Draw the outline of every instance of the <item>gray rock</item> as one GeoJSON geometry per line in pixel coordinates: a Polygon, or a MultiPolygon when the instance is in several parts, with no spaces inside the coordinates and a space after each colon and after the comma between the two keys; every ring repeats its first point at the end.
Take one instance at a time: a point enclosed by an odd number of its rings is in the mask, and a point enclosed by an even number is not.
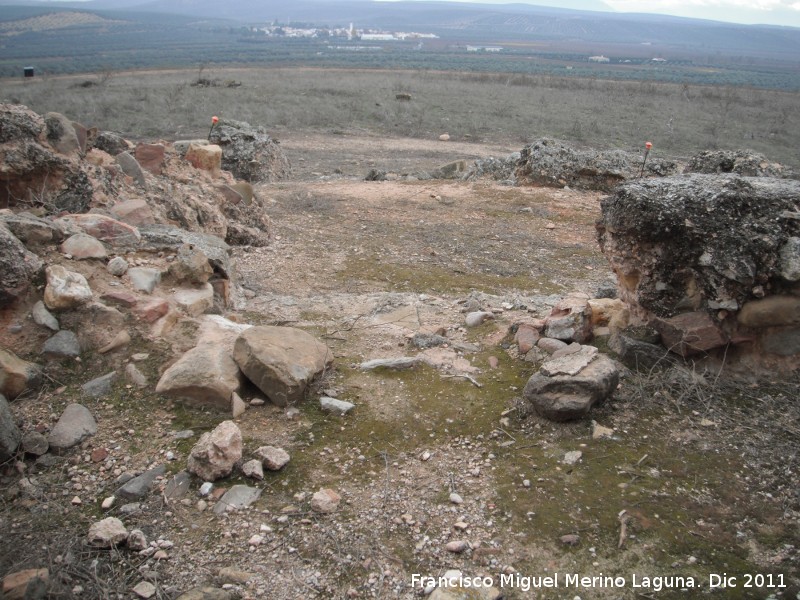
{"type": "Polygon", "coordinates": [[[90,411],[81,404],[74,403],[67,406],[48,437],[49,448],[55,453],[61,453],[78,444],[85,439],[96,434],[97,430],[96,422],[90,411]]]}
{"type": "Polygon", "coordinates": [[[359,365],[359,369],[366,370],[385,369],[402,370],[415,367],[423,362],[422,358],[416,356],[411,357],[379,358],[363,362],[359,365]]]}
{"type": "Polygon", "coordinates": [[[796,327],[790,327],[785,329],[769,332],[763,336],[762,344],[763,350],[768,353],[780,356],[791,356],[796,354],[800,354],[800,328],[796,327]]]}
{"type": "Polygon", "coordinates": [[[586,415],[595,404],[604,400],[611,396],[619,381],[618,369],[612,360],[605,356],[599,355],[576,375],[559,375],[551,377],[539,372],[533,375],[526,384],[523,394],[524,398],[531,403],[538,414],[553,421],[565,421],[577,419],[586,415]]]}
{"type": "Polygon", "coordinates": [[[60,327],[58,321],[48,310],[42,301],[38,301],[32,308],[32,316],[35,323],[56,332],[60,330],[60,327]]]}
{"type": "Polygon", "coordinates": [[[169,268],[169,273],[177,281],[181,283],[198,284],[206,283],[214,272],[206,255],[199,247],[192,244],[182,244],[178,249],[175,259],[169,268]]]}
{"type": "Polygon", "coordinates": [[[253,127],[247,123],[228,119],[221,119],[210,132],[209,142],[218,145],[222,148],[222,168],[232,173],[236,178],[250,182],[273,181],[285,178],[290,174],[290,165],[279,145],[270,137],[262,127],[253,127]]]}
{"type": "Polygon", "coordinates": [[[242,456],[242,437],[241,432],[236,424],[231,421],[223,421],[214,430],[203,434],[191,451],[188,462],[188,470],[205,481],[215,481],[230,474],[233,470],[235,464],[242,456]]]}
{"type": "Polygon", "coordinates": [[[466,314],[465,319],[465,324],[469,327],[476,327],[488,320],[494,319],[494,314],[490,312],[486,311],[477,311],[466,314]]]}
{"type": "Polygon", "coordinates": [[[125,368],[125,377],[129,382],[138,387],[143,388],[148,386],[148,379],[138,368],[134,363],[128,363],[125,368]]]}
{"type": "Polygon", "coordinates": [[[674,360],[663,346],[637,340],[620,333],[611,336],[608,343],[609,347],[618,357],[625,366],[633,370],[646,372],[656,368],[665,368],[674,364],[674,360]]]}
{"type": "Polygon", "coordinates": [[[23,451],[27,454],[38,457],[43,455],[49,450],[49,445],[46,437],[42,434],[36,431],[30,431],[25,433],[22,437],[21,443],[23,451]]]}
{"type": "Polygon", "coordinates": [[[27,250],[23,244],[8,230],[4,224],[0,224],[0,306],[13,302],[22,297],[26,294],[31,284],[43,267],[43,262],[37,255],[27,250]]]}
{"type": "Polygon", "coordinates": [[[121,135],[108,131],[101,131],[96,136],[92,142],[92,146],[106,152],[112,156],[116,156],[122,152],[126,151],[130,148],[127,142],[121,135]]]}
{"type": "Polygon", "coordinates": [[[418,332],[414,334],[413,338],[411,340],[411,344],[417,348],[424,349],[440,346],[448,343],[448,339],[440,335],[432,334],[427,334],[418,332]]]}
{"type": "Polygon", "coordinates": [[[149,294],[153,291],[160,282],[161,278],[161,273],[158,269],[141,267],[133,267],[128,269],[127,273],[134,289],[145,292],[149,294]]]}
{"type": "Polygon", "coordinates": [[[150,488],[157,478],[163,476],[166,472],[166,465],[160,465],[141,474],[128,481],[114,492],[114,495],[124,500],[132,501],[144,499],[150,492],[150,488]]]}
{"type": "Polygon", "coordinates": [[[191,349],[179,358],[177,362],[164,372],[156,387],[156,392],[182,400],[192,405],[208,407],[227,412],[231,410],[231,396],[241,388],[242,376],[238,366],[225,348],[218,345],[204,344],[191,349]]]}
{"type": "Polygon", "coordinates": [[[26,212],[8,214],[0,215],[0,223],[3,223],[15,237],[28,247],[36,246],[53,242],[57,242],[63,240],[63,231],[50,221],[35,216],[26,212]]]}
{"type": "Polygon", "coordinates": [[[108,517],[91,525],[87,537],[90,545],[101,548],[111,548],[127,540],[128,536],[128,532],[123,523],[118,519],[114,517],[108,517]]]}
{"type": "Polygon", "coordinates": [[[95,398],[106,396],[110,393],[117,376],[116,372],[112,372],[94,379],[86,383],[81,386],[82,392],[87,396],[95,398]]]}
{"type": "Polygon", "coordinates": [[[186,495],[190,489],[191,479],[191,474],[187,471],[180,471],[168,482],[164,490],[164,496],[168,499],[179,499],[186,495]]]}
{"type": "Polygon", "coordinates": [[[12,458],[22,439],[22,434],[10,409],[8,402],[4,396],[0,394],[0,462],[5,462],[12,458]]]}
{"type": "Polygon", "coordinates": [[[560,339],[551,338],[547,337],[542,337],[537,342],[537,347],[546,352],[552,354],[563,349],[567,348],[568,344],[560,339]]]}
{"type": "Polygon", "coordinates": [[[263,480],[264,476],[263,466],[261,460],[253,459],[246,462],[242,465],[242,473],[246,476],[254,479],[263,480]]]}
{"type": "Polygon", "coordinates": [[[327,346],[300,329],[285,327],[257,326],[249,329],[240,334],[235,343],[233,357],[246,377],[252,382],[275,404],[282,406],[301,400],[308,384],[332,363],[334,357],[327,346]]]}
{"type": "Polygon", "coordinates": [[[129,176],[141,187],[146,187],[146,181],[144,172],[136,159],[128,151],[124,151],[116,155],[116,160],[124,173],[129,176]]]}
{"type": "MultiPolygon", "coordinates": [[[[615,150],[603,151],[578,149],[562,141],[542,138],[526,146],[522,149],[515,173],[518,184],[558,187],[568,186],[573,189],[587,189],[609,191],[616,185],[626,180],[638,178],[642,164],[641,155],[615,150]]],[[[645,169],[646,176],[663,176],[676,173],[678,169],[674,161],[650,157],[645,169]]]]}
{"type": "Polygon", "coordinates": [[[124,275],[127,271],[129,267],[128,262],[122,257],[118,256],[111,259],[108,263],[106,267],[108,272],[116,277],[120,277],[124,275]]]}
{"type": "Polygon", "coordinates": [[[347,413],[356,406],[352,403],[325,396],[320,398],[320,405],[321,409],[327,412],[331,412],[343,415],[347,413]]]}
{"type": "Polygon", "coordinates": [[[205,283],[193,288],[182,288],[177,290],[172,294],[171,299],[190,316],[197,317],[213,308],[214,304],[214,289],[210,283],[205,283]]]}
{"type": "Polygon", "coordinates": [[[141,503],[137,502],[133,502],[131,503],[127,503],[121,506],[119,509],[120,514],[125,515],[132,515],[137,514],[141,512],[141,503]]]}
{"type": "Polygon", "coordinates": [[[68,154],[80,150],[80,144],[76,133],[71,121],[62,114],[55,112],[49,112],[44,115],[46,128],[47,142],[61,154],[68,154]]]}
{"type": "Polygon", "coordinates": [[[234,485],[228,490],[216,504],[213,509],[214,514],[222,514],[228,510],[245,508],[253,504],[260,496],[263,490],[243,485],[234,485]]]}
{"type": "Polygon", "coordinates": [[[793,176],[791,170],[779,164],[768,161],[764,155],[748,150],[709,150],[693,156],[684,170],[684,173],[692,173],[715,174],[731,173],[751,177],[775,177],[780,178],[793,176]]]}
{"type": "Polygon", "coordinates": [[[0,348],[0,393],[12,401],[26,391],[38,389],[42,385],[43,379],[43,373],[39,365],[21,359],[11,352],[0,348]]]}
{"type": "Polygon", "coordinates": [[[139,529],[130,530],[127,540],[127,545],[130,550],[139,551],[146,549],[148,546],[146,535],[139,529]]]}
{"type": "Polygon", "coordinates": [[[69,358],[75,358],[81,355],[81,347],[77,336],[72,331],[66,330],[61,330],[45,341],[42,350],[42,355],[49,360],[59,360],[69,358]]]}

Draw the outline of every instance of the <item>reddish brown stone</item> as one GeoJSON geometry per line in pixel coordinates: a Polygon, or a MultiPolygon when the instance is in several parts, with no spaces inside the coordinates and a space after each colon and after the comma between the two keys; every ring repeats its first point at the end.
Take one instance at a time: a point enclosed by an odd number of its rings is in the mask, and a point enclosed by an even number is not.
{"type": "Polygon", "coordinates": [[[687,356],[723,346],[729,342],[728,338],[720,329],[707,312],[697,311],[677,315],[668,319],[658,319],[654,324],[662,337],[662,344],[671,351],[683,356],[687,356]]]}
{"type": "Polygon", "coordinates": [[[525,354],[531,350],[537,343],[540,337],[539,331],[532,325],[525,323],[519,325],[514,339],[518,346],[520,354],[525,354]]]}
{"type": "Polygon", "coordinates": [[[155,219],[149,206],[145,200],[141,199],[132,199],[116,204],[111,210],[115,217],[121,221],[129,225],[136,226],[155,223],[155,219]]]}
{"type": "Polygon", "coordinates": [[[142,236],[136,228],[104,215],[93,213],[84,213],[82,214],[70,214],[59,218],[54,222],[72,232],[76,230],[84,232],[112,246],[137,246],[142,236]]]}
{"type": "Polygon", "coordinates": [[[105,448],[95,448],[91,453],[91,461],[95,463],[103,462],[107,458],[109,454],[108,450],[105,448]]]}
{"type": "Polygon", "coordinates": [[[169,303],[165,300],[161,298],[152,298],[138,303],[133,310],[133,312],[139,319],[149,323],[153,323],[165,315],[166,315],[169,310],[169,303]]]}
{"type": "Polygon", "coordinates": [[[161,144],[157,144],[139,143],[136,147],[134,153],[135,158],[142,168],[147,170],[157,176],[162,174],[165,157],[165,146],[161,144]]]}

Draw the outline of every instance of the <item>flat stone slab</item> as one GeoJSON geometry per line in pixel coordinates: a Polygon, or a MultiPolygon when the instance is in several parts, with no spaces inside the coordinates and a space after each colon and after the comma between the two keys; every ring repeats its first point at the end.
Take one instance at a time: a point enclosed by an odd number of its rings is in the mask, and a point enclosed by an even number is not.
{"type": "Polygon", "coordinates": [[[155,480],[166,473],[166,465],[160,465],[141,474],[128,481],[114,492],[114,495],[124,500],[130,501],[143,499],[150,493],[150,489],[155,480]]]}
{"type": "Polygon", "coordinates": [[[233,485],[222,497],[213,508],[214,514],[222,514],[230,509],[240,509],[248,507],[256,501],[260,496],[263,490],[243,485],[233,485]]]}
{"type": "Polygon", "coordinates": [[[596,357],[598,353],[598,348],[591,346],[583,346],[576,352],[549,359],[542,364],[541,369],[541,373],[548,376],[565,375],[576,375],[596,357]]]}
{"type": "Polygon", "coordinates": [[[324,396],[320,398],[320,406],[322,410],[343,415],[353,409],[355,405],[349,402],[344,401],[329,397],[324,396]]]}
{"type": "Polygon", "coordinates": [[[86,383],[81,386],[82,392],[86,395],[95,398],[105,396],[109,394],[118,374],[115,371],[94,379],[86,383]]]}

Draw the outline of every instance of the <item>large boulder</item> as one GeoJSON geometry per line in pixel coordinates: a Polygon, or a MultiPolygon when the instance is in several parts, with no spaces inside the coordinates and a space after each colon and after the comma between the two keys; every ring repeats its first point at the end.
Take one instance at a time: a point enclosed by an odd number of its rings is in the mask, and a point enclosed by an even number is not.
{"type": "MultiPolygon", "coordinates": [[[[561,141],[543,138],[530,144],[522,149],[516,171],[516,179],[518,184],[558,187],[568,186],[572,188],[608,191],[621,182],[638,177],[641,171],[643,156],[618,150],[599,151],[592,149],[580,149],[561,141]]],[[[668,160],[650,157],[645,166],[644,173],[649,176],[663,176],[677,173],[677,163],[668,160]]]]}
{"type": "Polygon", "coordinates": [[[215,481],[228,475],[232,472],[236,462],[242,458],[242,433],[233,421],[223,421],[213,431],[204,433],[192,449],[188,461],[188,470],[205,481],[215,481]]]}
{"type": "Polygon", "coordinates": [[[242,383],[242,373],[224,345],[204,344],[191,349],[179,358],[177,362],[165,371],[156,387],[156,392],[168,396],[182,400],[192,405],[210,407],[225,412],[230,412],[232,394],[239,391],[242,383]]]}
{"type": "Polygon", "coordinates": [[[306,332],[299,329],[287,327],[257,326],[244,331],[235,342],[233,358],[247,378],[252,382],[275,404],[282,406],[301,400],[308,384],[332,363],[334,357],[328,347],[306,332]]]}
{"type": "Polygon", "coordinates": [[[230,172],[237,178],[252,182],[273,181],[285,178],[290,174],[289,162],[277,142],[271,138],[262,127],[253,127],[249,123],[222,118],[212,129],[209,138],[210,142],[222,147],[222,168],[230,172]]]}
{"type": "Polygon", "coordinates": [[[41,270],[43,263],[39,257],[26,249],[22,242],[13,235],[6,226],[0,223],[0,306],[13,302],[23,296],[28,290],[32,282],[41,270]]]}
{"type": "Polygon", "coordinates": [[[523,396],[533,407],[538,414],[552,421],[568,421],[585,417],[594,405],[610,397],[618,385],[619,373],[614,361],[604,355],[598,354],[596,348],[585,346],[578,352],[547,360],[536,374],[531,377],[524,388],[523,396]]]}
{"type": "Polygon", "coordinates": [[[43,374],[40,366],[21,359],[11,352],[0,348],[0,393],[8,398],[13,400],[25,391],[38,389],[43,381],[43,374]]]}

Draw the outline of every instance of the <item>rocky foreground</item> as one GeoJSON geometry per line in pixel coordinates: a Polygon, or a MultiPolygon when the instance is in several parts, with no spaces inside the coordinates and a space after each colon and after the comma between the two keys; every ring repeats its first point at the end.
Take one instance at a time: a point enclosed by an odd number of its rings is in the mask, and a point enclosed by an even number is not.
{"type": "MultiPolygon", "coordinates": [[[[551,140],[538,141],[512,156],[407,173],[369,172],[370,188],[401,192],[445,178],[480,193],[455,206],[447,188],[377,205],[347,196],[303,204],[301,192],[272,183],[290,176],[288,159],[266,132],[235,121],[219,122],[205,140],[133,144],[110,132],[92,130],[54,113],[42,117],[20,106],[0,106],[0,147],[5,185],[0,223],[0,297],[4,338],[0,352],[0,459],[3,463],[4,529],[27,550],[1,555],[5,598],[98,597],[102,589],[122,597],[226,598],[403,597],[467,598],[466,593],[414,575],[480,575],[491,580],[479,597],[526,597],[501,577],[594,569],[653,577],[668,571],[707,589],[710,571],[723,567],[708,549],[716,547],[725,562],[750,547],[749,563],[797,586],[798,556],[790,540],[797,531],[798,499],[762,444],[730,440],[738,431],[725,405],[690,405],[715,393],[699,370],[731,364],[789,384],[797,357],[800,242],[796,214],[800,187],[780,166],[746,153],[699,155],[681,175],[675,161],[651,161],[642,180],[637,157],[574,150],[551,140]],[[596,215],[600,244],[617,278],[610,286],[591,232],[566,248],[575,255],[590,245],[589,278],[532,277],[503,240],[516,232],[542,253],[568,233],[554,211],[560,202],[585,212],[577,226],[589,230],[596,215]],[[470,261],[483,254],[519,285],[492,294],[458,289],[397,290],[443,265],[464,264],[472,281],[485,277],[470,261]],[[524,187],[505,227],[488,236],[483,194],[504,192],[477,177],[524,187]],[[757,523],[723,516],[737,499],[718,500],[735,472],[741,494],[766,494],[757,523]],[[665,373],[655,396],[675,404],[677,415],[657,405],[630,409],[636,372],[665,373]],[[671,537],[687,503],[721,508],[695,517],[687,535],[671,537]],[[632,410],[649,411],[671,427],[631,426],[632,410]],[[723,454],[719,464],[687,465],[709,447],[723,454]],[[297,286],[300,269],[318,279],[311,294],[297,286]],[[569,188],[610,191],[597,215],[596,198],[569,188]],[[529,192],[542,184],[564,189],[542,199],[529,192]],[[433,236],[456,219],[455,238],[433,236]],[[756,459],[740,463],[734,458],[742,447],[756,459]],[[281,212],[287,224],[272,222],[266,213],[281,212]]],[[[771,443],[784,450],[795,426],[790,418],[771,443]]],[[[758,400],[780,412],[781,393],[758,400]]],[[[792,482],[796,459],[779,466],[792,482]]]]}

